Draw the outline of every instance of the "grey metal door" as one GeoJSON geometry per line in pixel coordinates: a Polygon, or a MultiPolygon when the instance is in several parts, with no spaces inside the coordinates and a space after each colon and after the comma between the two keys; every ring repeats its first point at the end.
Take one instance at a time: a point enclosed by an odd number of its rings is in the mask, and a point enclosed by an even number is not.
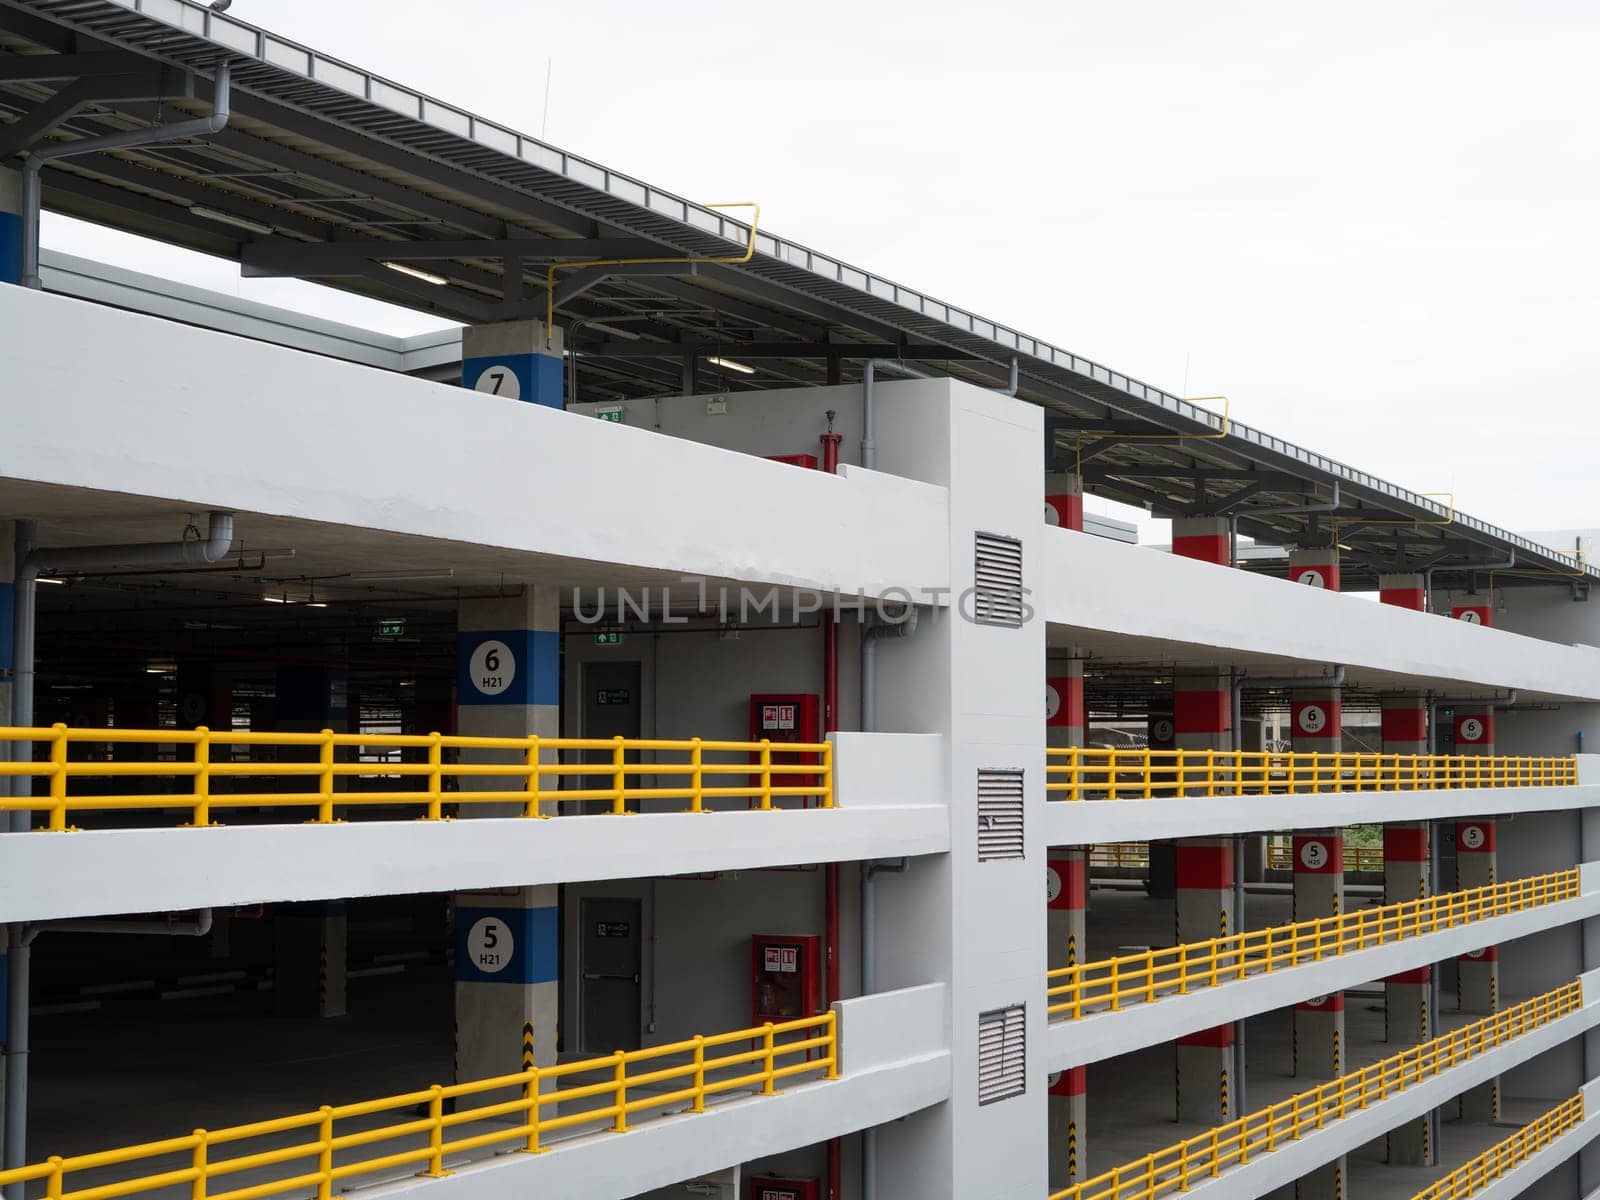
{"type": "Polygon", "coordinates": [[[583,737],[622,737],[639,738],[641,729],[640,680],[640,663],[636,661],[587,662],[584,666],[583,737]]]}
{"type": "Polygon", "coordinates": [[[640,1045],[641,1015],[641,901],[634,898],[583,898],[580,905],[581,1037],[584,1052],[599,1053],[637,1049],[640,1045]]]}

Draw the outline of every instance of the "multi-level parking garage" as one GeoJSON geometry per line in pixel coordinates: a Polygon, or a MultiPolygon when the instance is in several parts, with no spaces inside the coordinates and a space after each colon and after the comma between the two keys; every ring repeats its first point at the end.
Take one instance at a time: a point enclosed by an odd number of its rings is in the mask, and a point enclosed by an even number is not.
{"type": "Polygon", "coordinates": [[[1242,424],[1221,397],[1186,400],[766,232],[754,205],[699,206],[186,0],[6,0],[0,11],[0,321],[6,352],[4,652],[9,830],[0,834],[0,918],[8,927],[3,1170],[7,1197],[465,1195],[1035,1198],[1582,1196],[1595,1186],[1592,1030],[1600,1021],[1598,768],[1581,752],[1600,698],[1591,572],[1577,546],[1542,545],[1242,424]],[[453,319],[461,333],[394,339],[36,250],[39,207],[453,319]],[[1172,519],[1171,551],[1131,545],[1131,527],[1082,514],[1086,493],[1172,519]]]}

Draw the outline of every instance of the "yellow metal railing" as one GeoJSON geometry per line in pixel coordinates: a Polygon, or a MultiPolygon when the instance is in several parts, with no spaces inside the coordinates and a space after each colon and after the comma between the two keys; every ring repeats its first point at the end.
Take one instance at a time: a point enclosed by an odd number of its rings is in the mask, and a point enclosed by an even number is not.
{"type": "Polygon", "coordinates": [[[1047,974],[1047,1013],[1072,1019],[1100,1011],[1118,1011],[1132,1003],[1149,1003],[1161,998],[1345,954],[1577,897],[1580,893],[1580,874],[1577,868],[1300,922],[1052,969],[1047,974]]]}
{"type": "Polygon", "coordinates": [[[1580,1008],[1583,1002],[1580,982],[1575,981],[1312,1089],[1051,1194],[1049,1200],[1149,1200],[1189,1189],[1193,1184],[1220,1176],[1227,1168],[1243,1164],[1385,1098],[1472,1059],[1501,1044],[1554,1021],[1580,1008]]]}
{"type": "Polygon", "coordinates": [[[708,1098],[735,1091],[775,1095],[780,1081],[805,1075],[838,1078],[836,1013],[819,1016],[773,1024],[464,1083],[440,1086],[268,1120],[85,1155],[57,1158],[0,1173],[0,1185],[43,1180],[48,1200],[104,1200],[187,1183],[192,1200],[248,1200],[284,1194],[330,1200],[338,1186],[353,1180],[411,1168],[430,1178],[448,1174],[445,1158],[496,1145],[536,1154],[555,1149],[544,1138],[559,1131],[625,1133],[649,1110],[704,1112],[708,1098]],[[135,1168],[110,1181],[70,1190],[70,1175],[118,1167],[135,1168]],[[216,1181],[265,1170],[268,1180],[213,1190],[216,1181]],[[468,1133],[463,1126],[494,1121],[490,1128],[468,1133]],[[354,1152],[389,1143],[366,1158],[354,1152]],[[470,1107],[462,1102],[473,1096],[482,1101],[470,1107]],[[372,1124],[373,1116],[385,1116],[388,1123],[372,1124]]]}
{"type": "Polygon", "coordinates": [[[1123,869],[1140,869],[1149,867],[1149,851],[1147,842],[1096,843],[1089,848],[1088,864],[1092,867],[1123,869]]]}
{"type": "Polygon", "coordinates": [[[1585,1115],[1583,1097],[1580,1093],[1565,1100],[1555,1108],[1546,1112],[1508,1138],[1500,1142],[1417,1194],[1411,1200],[1464,1200],[1480,1191],[1583,1122],[1585,1115]]]}
{"type": "Polygon", "coordinates": [[[743,801],[748,808],[773,809],[775,799],[796,798],[829,809],[834,803],[832,744],[665,739],[500,737],[215,731],[203,727],[187,730],[81,729],[58,725],[48,728],[0,728],[0,743],[33,742],[33,761],[0,761],[0,778],[22,776],[45,782],[48,794],[28,797],[0,796],[0,810],[44,812],[49,830],[67,829],[71,813],[188,808],[192,825],[207,826],[216,810],[255,808],[313,808],[315,822],[334,822],[340,810],[363,806],[412,806],[424,819],[442,819],[444,805],[516,804],[527,817],[550,816],[563,806],[595,806],[620,814],[643,801],[684,801],[688,812],[712,811],[717,802],[743,801]],[[412,761],[362,762],[358,755],[378,749],[411,753],[412,761]],[[413,788],[345,790],[358,778],[366,784],[416,781],[413,788]],[[145,747],[149,761],[121,755],[132,747],[145,747]],[[172,759],[156,759],[157,748],[171,748],[172,759]],[[484,780],[496,781],[500,788],[484,789],[484,780]]]}
{"type": "Polygon", "coordinates": [[[1378,791],[1576,785],[1577,761],[1571,756],[1528,757],[1363,753],[1285,753],[1211,750],[1129,750],[1072,747],[1047,749],[1046,788],[1049,798],[1070,800],[1147,798],[1183,795],[1254,795],[1350,791],[1378,791]]]}
{"type": "MultiPolygon", "coordinates": [[[[1352,846],[1347,844],[1342,848],[1345,872],[1382,873],[1385,866],[1383,846],[1352,846]]],[[[1292,841],[1274,838],[1269,844],[1267,866],[1274,870],[1294,870],[1292,841]]]]}

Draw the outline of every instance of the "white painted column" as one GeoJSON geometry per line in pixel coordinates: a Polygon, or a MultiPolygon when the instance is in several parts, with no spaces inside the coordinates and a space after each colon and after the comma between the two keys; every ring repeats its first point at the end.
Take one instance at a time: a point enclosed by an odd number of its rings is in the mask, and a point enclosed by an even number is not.
{"type": "MultiPolygon", "coordinates": [[[[457,893],[455,900],[456,1075],[462,1081],[514,1073],[530,1063],[551,1066],[556,1060],[559,981],[557,887],[549,885],[457,893]]],[[[522,597],[463,603],[458,622],[457,733],[487,737],[559,736],[559,597],[556,589],[530,587],[522,597]]],[[[461,819],[520,816],[524,802],[461,803],[461,819]]],[[[519,790],[524,782],[518,777],[462,778],[459,791],[519,790]]],[[[521,762],[521,752],[463,751],[461,762],[521,762]]]]}
{"type": "Polygon", "coordinates": [[[877,653],[877,725],[884,731],[939,733],[946,739],[952,838],[950,854],[913,859],[904,875],[881,874],[875,884],[875,988],[882,990],[942,979],[950,980],[951,1099],[875,1130],[875,1175],[878,1200],[969,1200],[976,1197],[1039,1197],[1048,1191],[1047,1076],[1042,1049],[1047,1024],[1039,971],[1047,959],[1043,768],[1039,685],[1045,674],[1044,619],[1037,603],[1043,577],[1043,473],[1014,471],[1009,464],[1037,459],[1044,414],[1032,405],[948,380],[877,384],[879,469],[948,486],[952,607],[926,610],[913,637],[882,639],[877,653]],[[978,533],[1003,540],[1019,558],[1025,603],[1020,621],[983,621],[973,594],[978,533]],[[985,785],[984,812],[1004,803],[1022,816],[1021,842],[980,854],[980,771],[985,785]],[[994,1056],[979,1051],[993,1036],[1013,1052],[1019,1072],[998,1069],[994,1056]]]}

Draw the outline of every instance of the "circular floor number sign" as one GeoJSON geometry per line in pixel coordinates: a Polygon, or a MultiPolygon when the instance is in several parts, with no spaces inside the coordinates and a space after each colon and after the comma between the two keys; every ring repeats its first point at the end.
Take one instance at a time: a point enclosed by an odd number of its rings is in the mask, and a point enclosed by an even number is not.
{"type": "Polygon", "coordinates": [[[1163,743],[1172,741],[1175,735],[1173,722],[1169,719],[1163,718],[1154,722],[1151,728],[1151,733],[1156,741],[1163,743]]]}
{"type": "Polygon", "coordinates": [[[1062,885],[1060,874],[1052,867],[1047,867],[1047,902],[1053,902],[1061,895],[1062,885]]]}
{"type": "Polygon", "coordinates": [[[1480,826],[1470,825],[1464,827],[1461,833],[1461,843],[1464,848],[1470,850],[1478,850],[1484,845],[1485,839],[1484,831],[1480,826]]]}
{"type": "Polygon", "coordinates": [[[1299,724],[1302,731],[1308,734],[1320,733],[1325,727],[1327,723],[1326,711],[1318,705],[1306,705],[1300,710],[1299,719],[1299,724]]]}
{"type": "Polygon", "coordinates": [[[1045,714],[1047,720],[1053,719],[1060,712],[1061,702],[1059,692],[1054,686],[1047,684],[1046,689],[1045,714]]]}
{"type": "Polygon", "coordinates": [[[515,372],[507,365],[491,365],[480,372],[474,384],[474,390],[513,399],[520,399],[520,382],[515,372]]]}
{"type": "Polygon", "coordinates": [[[1463,609],[1460,614],[1459,619],[1467,623],[1482,624],[1482,619],[1481,615],[1476,609],[1463,609]]]}
{"type": "Polygon", "coordinates": [[[1470,742],[1477,742],[1483,737],[1484,729],[1482,721],[1476,718],[1467,718],[1462,721],[1460,728],[1461,741],[1470,742]]]}
{"type": "Polygon", "coordinates": [[[1301,846],[1300,857],[1303,866],[1309,870],[1319,870],[1326,865],[1329,859],[1329,853],[1325,844],[1319,841],[1307,841],[1301,846]]]}
{"type": "Polygon", "coordinates": [[[1299,582],[1304,585],[1316,588],[1326,588],[1325,578],[1321,570],[1307,569],[1300,575],[1299,582]]]}
{"type": "Polygon", "coordinates": [[[501,694],[509,689],[516,675],[516,664],[513,652],[507,644],[499,640],[492,639],[484,642],[475,649],[469,663],[469,671],[472,684],[482,694],[492,696],[501,694]]]}
{"type": "Polygon", "coordinates": [[[467,948],[474,964],[479,971],[488,974],[498,974],[510,964],[515,948],[513,935],[505,922],[495,917],[484,917],[475,922],[468,933],[467,948]]]}

